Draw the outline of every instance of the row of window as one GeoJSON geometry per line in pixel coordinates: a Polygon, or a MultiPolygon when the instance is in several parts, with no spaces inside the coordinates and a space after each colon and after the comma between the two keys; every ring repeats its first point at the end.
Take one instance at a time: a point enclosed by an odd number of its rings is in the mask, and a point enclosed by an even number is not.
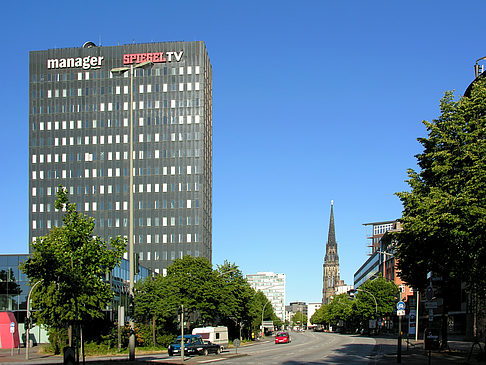
{"type": "MultiPolygon", "coordinates": [[[[78,96],[79,97],[93,95],[105,95],[106,90],[107,94],[120,95],[129,95],[129,86],[125,85],[123,86],[110,86],[106,88],[102,86],[98,88],[92,87],[78,88],[48,89],[46,94],[48,99],[64,97],[63,98],[72,97],[78,96]]],[[[181,92],[186,91],[200,91],[200,82],[191,83],[193,82],[186,83],[177,83],[169,84],[165,83],[161,85],[155,83],[152,88],[152,84],[142,85],[144,84],[138,85],[138,93],[140,94],[156,92],[162,92],[177,91],[181,92]]],[[[44,90],[32,90],[32,97],[36,99],[38,94],[40,99],[44,98],[44,90]]],[[[133,89],[133,93],[137,93],[137,89],[134,85],[133,89]]]]}
{"type": "MultiPolygon", "coordinates": [[[[73,104],[69,105],[63,104],[58,104],[43,106],[32,106],[32,115],[40,114],[67,113],[73,113],[97,111],[103,112],[108,111],[107,112],[124,110],[125,111],[129,110],[129,102],[117,102],[111,103],[100,103],[98,109],[98,104],[73,104]]],[[[140,100],[138,103],[138,110],[151,109],[169,108],[169,104],[171,109],[180,108],[200,107],[200,98],[188,99],[157,100],[153,101],[149,100],[145,102],[140,100]]],[[[137,102],[133,102],[132,110],[137,110],[137,102]]]]}
{"type": "MultiPolygon", "coordinates": [[[[78,80],[78,81],[94,79],[103,79],[107,76],[110,78],[115,78],[111,72],[103,70],[98,71],[94,70],[89,71],[73,73],[39,74],[41,75],[32,74],[32,81],[35,82],[39,81],[41,82],[50,81],[54,82],[78,80]]],[[[200,72],[200,66],[182,66],[178,67],[174,67],[170,68],[166,67],[160,68],[161,67],[156,67],[144,69],[134,69],[134,77],[171,75],[173,76],[178,75],[180,76],[185,74],[190,75],[194,74],[199,76],[200,72]]],[[[123,74],[124,79],[129,77],[129,73],[127,72],[123,74]]]]}
{"type": "MultiPolygon", "coordinates": [[[[185,183],[178,183],[162,184],[162,189],[168,189],[172,192],[181,192],[185,191],[190,192],[194,190],[196,192],[200,190],[200,182],[187,182],[185,183]]],[[[100,185],[98,189],[96,185],[87,186],[77,186],[76,188],[72,186],[69,187],[69,194],[73,196],[76,189],[77,196],[78,195],[90,195],[105,194],[105,185],[100,185]]],[[[120,184],[113,185],[107,185],[106,193],[109,194],[115,193],[116,194],[120,193],[120,184]]],[[[50,196],[57,193],[58,187],[46,187],[45,190],[46,196],[50,196]]],[[[44,187],[39,187],[35,189],[35,196],[44,196],[44,187]]],[[[128,185],[123,183],[123,193],[128,194],[128,185]]],[[[151,184],[147,184],[145,191],[152,192],[151,184]]],[[[144,192],[143,184],[138,184],[139,192],[144,192]]],[[[154,193],[156,188],[158,193],[159,191],[158,184],[154,184],[154,193]]],[[[155,200],[155,209],[158,209],[158,200],[155,200]]],[[[135,184],[133,189],[136,194],[137,187],[135,184]]],[[[146,208],[150,208],[150,203],[147,204],[146,208]]]]}
{"type": "MultiPolygon", "coordinates": [[[[181,183],[166,183],[158,184],[160,183],[153,184],[153,190],[152,188],[152,184],[134,184],[133,189],[134,193],[145,193],[143,192],[152,193],[150,192],[158,193],[173,192],[192,191],[192,187],[194,183],[194,191],[199,191],[200,187],[198,182],[189,182],[185,183],[179,182],[181,183]]],[[[85,186],[85,189],[89,189],[85,194],[101,195],[105,194],[105,185],[100,185],[98,190],[97,185],[92,185],[90,190],[89,186],[85,186]]],[[[32,197],[40,196],[44,196],[44,187],[32,187],[32,197]]],[[[114,185],[107,185],[106,193],[110,194],[114,192],[119,194],[119,183],[114,185]],[[115,190],[112,188],[115,187],[115,190]]],[[[54,193],[52,187],[46,187],[46,195],[49,196],[54,193]]],[[[70,186],[70,195],[74,194],[74,187],[70,186]]],[[[77,190],[79,195],[81,192],[82,187],[78,186],[77,190]]],[[[123,187],[125,194],[128,186],[124,184],[123,187]]],[[[57,188],[53,189],[57,192],[57,188]]]]}
{"type": "MultiPolygon", "coordinates": [[[[52,147],[82,145],[108,145],[124,143],[122,144],[128,144],[128,135],[108,135],[105,142],[105,135],[100,136],[85,136],[53,138],[49,137],[45,139],[42,137],[39,138],[38,143],[36,138],[31,138],[32,147],[52,147]]],[[[196,131],[197,132],[177,133],[170,133],[140,134],[138,136],[138,143],[167,142],[200,141],[200,132],[196,131]]],[[[138,158],[135,151],[134,153],[134,159],[138,158]]],[[[143,155],[143,150],[139,154],[143,155]]],[[[156,153],[158,156],[159,152],[156,153]]]]}
{"type": "MultiPolygon", "coordinates": [[[[74,129],[105,128],[105,121],[103,120],[84,120],[84,124],[82,120],[73,121],[75,120],[68,121],[61,121],[32,123],[32,131],[40,130],[38,131],[51,130],[61,130],[74,129]]],[[[200,124],[200,115],[182,115],[177,118],[176,116],[168,116],[142,117],[138,118],[138,125],[141,126],[160,125],[161,120],[163,124],[200,124]]],[[[106,127],[110,128],[113,127],[129,127],[129,118],[123,118],[123,126],[120,119],[107,119],[106,127]]]]}
{"type": "MultiPolygon", "coordinates": [[[[182,217],[165,217],[155,217],[152,221],[152,217],[138,219],[138,227],[167,227],[199,225],[199,216],[196,215],[193,222],[192,216],[182,217]]],[[[59,220],[57,219],[52,220],[48,219],[46,221],[46,226],[44,227],[44,219],[36,219],[32,220],[32,230],[48,228],[49,229],[59,226],[59,220]]],[[[128,218],[106,218],[106,227],[128,227],[128,218]]],[[[103,228],[105,227],[105,218],[101,218],[97,221],[98,227],[103,228]]],[[[150,241],[145,243],[151,243],[150,241]]]]}
{"type": "MultiPolygon", "coordinates": [[[[149,209],[181,209],[185,208],[190,209],[195,208],[199,208],[199,200],[186,199],[186,204],[184,204],[184,199],[175,200],[175,199],[170,200],[165,199],[161,200],[154,200],[153,207],[150,200],[140,200],[136,202],[136,207],[138,210],[149,209]]],[[[52,211],[50,203],[32,203],[32,213],[38,213],[50,212],[52,211]]],[[[128,210],[128,204],[127,200],[122,203],[117,201],[115,202],[110,201],[106,203],[106,209],[112,211],[114,206],[116,211],[121,209],[128,210]]],[[[104,210],[105,208],[105,204],[102,200],[101,202],[91,202],[91,211],[104,210]]],[[[90,211],[90,203],[85,201],[84,205],[85,211],[90,211]]],[[[151,226],[151,219],[147,217],[147,226],[151,226]]],[[[156,224],[158,227],[158,218],[156,218],[156,224]]],[[[140,226],[145,225],[140,220],[140,226]]],[[[189,217],[188,222],[189,226],[191,221],[189,217]]],[[[57,212],[57,209],[53,210],[57,212]]]]}
{"type": "MultiPolygon", "coordinates": [[[[200,157],[200,151],[197,147],[196,149],[189,148],[185,149],[171,149],[169,154],[169,150],[153,150],[145,150],[133,151],[133,159],[135,160],[167,158],[170,156],[172,158],[180,157],[200,157]]],[[[69,157],[69,162],[90,162],[98,160],[103,161],[105,160],[105,156],[108,161],[117,160],[128,160],[128,151],[107,151],[109,152],[102,151],[98,153],[95,152],[91,153],[87,152],[83,153],[79,152],[75,154],[70,152],[69,157]]],[[[66,163],[68,155],[67,153],[57,154],[31,154],[31,160],[32,164],[55,163],[66,163]]],[[[197,137],[198,139],[200,134],[196,131],[197,137]]],[[[176,138],[176,134],[174,134],[174,138],[176,138]]],[[[90,142],[85,144],[90,145],[90,142]]]]}
{"type": "MultiPolygon", "coordinates": [[[[162,260],[167,261],[169,260],[174,261],[176,258],[182,259],[184,255],[187,255],[195,257],[200,257],[199,250],[195,250],[193,256],[191,250],[183,251],[161,251],[161,253],[159,256],[159,251],[154,251],[153,253],[150,251],[140,251],[138,254],[140,260],[145,261],[151,261],[151,260],[155,261],[162,260]],[[176,256],[177,253],[177,257],[176,256]]],[[[159,269],[156,268],[154,272],[159,273],[159,269]]]]}
{"type": "MultiPolygon", "coordinates": [[[[94,168],[81,170],[83,169],[55,170],[48,170],[44,172],[44,170],[32,171],[32,180],[55,179],[64,178],[62,179],[71,178],[92,178],[105,177],[105,169],[103,168],[98,169],[94,168]]],[[[165,165],[162,169],[162,174],[160,174],[160,168],[156,167],[153,169],[149,167],[143,168],[139,168],[138,175],[135,167],[133,171],[133,176],[159,176],[176,175],[176,166],[165,167],[165,165]]],[[[183,174],[190,175],[194,174],[197,175],[201,173],[198,165],[190,165],[186,166],[178,166],[177,172],[178,176],[183,174]]],[[[106,168],[106,177],[128,177],[128,168],[121,168],[118,167],[114,168],[106,168]]]]}

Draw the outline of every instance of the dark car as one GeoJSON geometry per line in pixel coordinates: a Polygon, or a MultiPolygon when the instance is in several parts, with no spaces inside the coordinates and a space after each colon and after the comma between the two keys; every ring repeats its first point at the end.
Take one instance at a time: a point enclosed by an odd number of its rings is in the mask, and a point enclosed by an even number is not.
{"type": "Polygon", "coordinates": [[[281,331],[283,332],[278,332],[275,337],[275,344],[284,343],[290,343],[291,341],[290,334],[287,332],[281,331]]]}
{"type": "MultiPolygon", "coordinates": [[[[194,355],[196,354],[207,355],[210,353],[214,353],[219,354],[221,350],[219,345],[213,344],[208,341],[204,341],[200,335],[184,335],[184,353],[188,355],[194,355]]],[[[169,356],[173,356],[175,354],[181,354],[181,336],[178,336],[170,346],[169,344],[168,351],[169,356]]]]}

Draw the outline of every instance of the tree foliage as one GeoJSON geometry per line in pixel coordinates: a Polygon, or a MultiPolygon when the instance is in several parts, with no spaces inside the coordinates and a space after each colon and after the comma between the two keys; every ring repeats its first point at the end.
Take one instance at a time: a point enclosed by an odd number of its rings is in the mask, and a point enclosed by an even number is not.
{"type": "Polygon", "coordinates": [[[105,243],[100,237],[93,237],[94,219],[86,216],[76,210],[76,205],[70,202],[64,188],[60,186],[58,190],[55,205],[56,209],[64,212],[62,226],[52,228],[47,236],[37,238],[33,244],[33,253],[20,267],[29,278],[31,286],[39,282],[32,294],[32,303],[35,310],[34,315],[38,322],[52,328],[63,328],[67,324],[75,322],[84,322],[102,317],[102,311],[111,300],[113,295],[110,285],[103,280],[107,273],[120,263],[126,246],[126,241],[119,237],[110,240],[109,244],[105,243]]]}
{"type": "Polygon", "coordinates": [[[292,324],[295,325],[299,324],[304,325],[306,325],[308,317],[301,311],[297,311],[292,317],[292,324]]]}
{"type": "MultiPolygon", "coordinates": [[[[268,301],[263,294],[252,289],[236,265],[226,262],[214,271],[207,259],[185,256],[184,258],[175,260],[173,264],[168,267],[166,276],[158,276],[152,279],[149,278],[137,284],[135,296],[135,314],[138,321],[150,324],[155,317],[158,335],[177,333],[178,318],[177,314],[183,303],[187,320],[192,328],[199,326],[224,324],[229,328],[234,337],[238,337],[240,325],[248,331],[259,326],[261,322],[262,309],[268,301]]],[[[264,319],[271,319],[274,315],[271,305],[266,305],[264,319]]]]}
{"type": "Polygon", "coordinates": [[[345,293],[336,296],[328,303],[321,306],[313,315],[310,320],[312,324],[319,324],[337,326],[342,321],[348,328],[352,323],[386,316],[393,313],[399,291],[397,286],[393,282],[389,282],[382,277],[380,277],[366,282],[357,289],[354,299],[345,293]]]}
{"type": "Polygon", "coordinates": [[[310,320],[312,324],[325,324],[333,326],[337,326],[340,321],[347,321],[351,319],[353,315],[354,311],[353,302],[348,294],[340,294],[332,299],[330,302],[323,305],[314,313],[310,320]]]}
{"type": "Polygon", "coordinates": [[[399,293],[399,288],[392,282],[380,276],[374,280],[369,280],[362,285],[357,290],[355,305],[355,316],[361,320],[373,319],[383,317],[392,314],[396,305],[399,293]]]}
{"type": "Polygon", "coordinates": [[[431,122],[424,121],[428,133],[427,137],[417,139],[423,147],[423,152],[416,155],[419,171],[408,170],[408,181],[411,191],[397,193],[404,206],[402,220],[403,230],[396,235],[398,243],[397,254],[399,258],[398,267],[402,278],[414,287],[422,289],[427,285],[426,275],[429,270],[443,277],[445,285],[450,280],[465,280],[470,286],[475,284],[477,290],[484,292],[486,288],[486,245],[484,245],[486,228],[486,89],[484,80],[480,80],[475,83],[470,96],[454,100],[453,92],[447,92],[440,103],[441,116],[431,122]]]}

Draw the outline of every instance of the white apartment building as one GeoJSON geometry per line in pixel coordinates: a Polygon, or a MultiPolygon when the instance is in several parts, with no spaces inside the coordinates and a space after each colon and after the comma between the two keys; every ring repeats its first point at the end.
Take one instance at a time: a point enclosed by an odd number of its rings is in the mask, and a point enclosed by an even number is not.
{"type": "Polygon", "coordinates": [[[246,275],[247,280],[254,289],[262,291],[271,303],[275,313],[280,319],[285,320],[285,298],[286,274],[278,274],[271,272],[259,272],[256,274],[252,274],[246,275]]]}

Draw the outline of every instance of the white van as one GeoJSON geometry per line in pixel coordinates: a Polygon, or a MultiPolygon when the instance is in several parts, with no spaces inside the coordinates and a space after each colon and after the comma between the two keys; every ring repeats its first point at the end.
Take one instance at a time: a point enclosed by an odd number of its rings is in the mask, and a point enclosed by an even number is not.
{"type": "Polygon", "coordinates": [[[202,338],[211,342],[214,344],[218,344],[222,350],[228,347],[229,342],[228,337],[228,328],[224,326],[219,326],[215,327],[206,327],[194,328],[192,332],[193,335],[200,334],[202,338]]]}

